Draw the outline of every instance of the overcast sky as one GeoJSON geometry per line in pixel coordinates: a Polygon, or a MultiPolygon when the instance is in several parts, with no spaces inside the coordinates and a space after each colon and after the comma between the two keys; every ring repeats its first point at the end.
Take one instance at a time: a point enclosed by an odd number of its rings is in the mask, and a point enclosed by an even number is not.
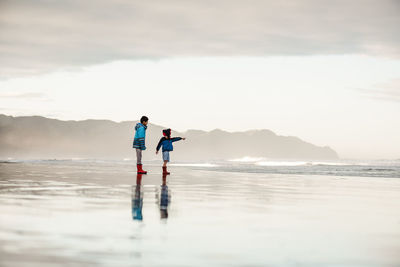
{"type": "Polygon", "coordinates": [[[101,1],[0,0],[0,113],[11,115],[41,115],[54,118],[71,119],[99,118],[117,120],[134,120],[146,113],[152,122],[179,130],[220,128],[231,131],[266,128],[283,135],[294,135],[317,145],[329,145],[345,158],[400,158],[400,26],[400,1],[365,0],[357,1],[140,1],[125,0],[101,1]]]}

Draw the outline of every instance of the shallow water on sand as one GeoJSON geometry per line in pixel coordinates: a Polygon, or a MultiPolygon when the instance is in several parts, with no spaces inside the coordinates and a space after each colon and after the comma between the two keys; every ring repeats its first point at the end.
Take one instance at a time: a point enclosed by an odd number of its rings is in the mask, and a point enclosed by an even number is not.
{"type": "Polygon", "coordinates": [[[148,175],[137,177],[133,166],[108,163],[58,164],[43,163],[0,163],[0,266],[68,266],[307,266],[400,266],[400,179],[334,176],[230,172],[192,168],[188,166],[171,166],[171,174],[163,179],[159,167],[150,166],[148,175]]]}

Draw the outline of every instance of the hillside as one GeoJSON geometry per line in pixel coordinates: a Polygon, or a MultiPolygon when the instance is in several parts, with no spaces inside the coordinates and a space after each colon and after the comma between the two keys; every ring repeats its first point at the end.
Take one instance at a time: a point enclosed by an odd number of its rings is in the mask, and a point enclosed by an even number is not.
{"type": "MultiPolygon", "coordinates": [[[[116,122],[103,120],[64,121],[37,116],[23,117],[16,117],[0,115],[0,157],[27,158],[105,158],[113,159],[133,158],[132,140],[134,133],[135,121],[116,122]]],[[[269,130],[254,130],[242,132],[228,132],[217,129],[209,132],[198,130],[190,130],[184,133],[173,132],[173,136],[185,136],[188,140],[175,143],[175,150],[172,155],[172,159],[189,161],[198,160],[226,159],[239,158],[246,156],[286,159],[338,159],[337,153],[329,147],[319,147],[303,141],[297,137],[279,136],[269,130]]],[[[154,159],[160,157],[155,155],[154,151],[161,134],[162,126],[149,124],[146,143],[148,148],[144,156],[148,159],[154,159]]]]}

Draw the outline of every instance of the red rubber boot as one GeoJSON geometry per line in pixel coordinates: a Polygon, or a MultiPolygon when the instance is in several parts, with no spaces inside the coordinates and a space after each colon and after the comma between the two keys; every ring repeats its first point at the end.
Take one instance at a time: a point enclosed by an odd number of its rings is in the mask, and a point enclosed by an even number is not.
{"type": "Polygon", "coordinates": [[[144,171],[142,168],[142,164],[137,164],[137,173],[140,174],[147,174],[147,171],[144,171]]]}
{"type": "Polygon", "coordinates": [[[163,171],[164,176],[165,175],[169,175],[171,173],[167,171],[167,167],[166,166],[164,167],[165,166],[162,167],[163,171]]]}

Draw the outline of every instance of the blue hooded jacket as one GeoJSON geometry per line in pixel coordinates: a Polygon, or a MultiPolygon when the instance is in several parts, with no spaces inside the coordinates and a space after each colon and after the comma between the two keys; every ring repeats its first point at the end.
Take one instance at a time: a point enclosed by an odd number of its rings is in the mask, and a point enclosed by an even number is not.
{"type": "Polygon", "coordinates": [[[172,143],[178,141],[182,139],[181,137],[176,137],[167,139],[166,137],[162,137],[159,142],[156,149],[158,152],[160,148],[162,145],[162,150],[163,152],[168,151],[173,151],[173,147],[172,143]]]}
{"type": "Polygon", "coordinates": [[[147,126],[146,126],[141,123],[137,123],[137,124],[135,127],[135,135],[133,143],[133,148],[144,150],[146,149],[145,144],[145,139],[147,126]]]}

